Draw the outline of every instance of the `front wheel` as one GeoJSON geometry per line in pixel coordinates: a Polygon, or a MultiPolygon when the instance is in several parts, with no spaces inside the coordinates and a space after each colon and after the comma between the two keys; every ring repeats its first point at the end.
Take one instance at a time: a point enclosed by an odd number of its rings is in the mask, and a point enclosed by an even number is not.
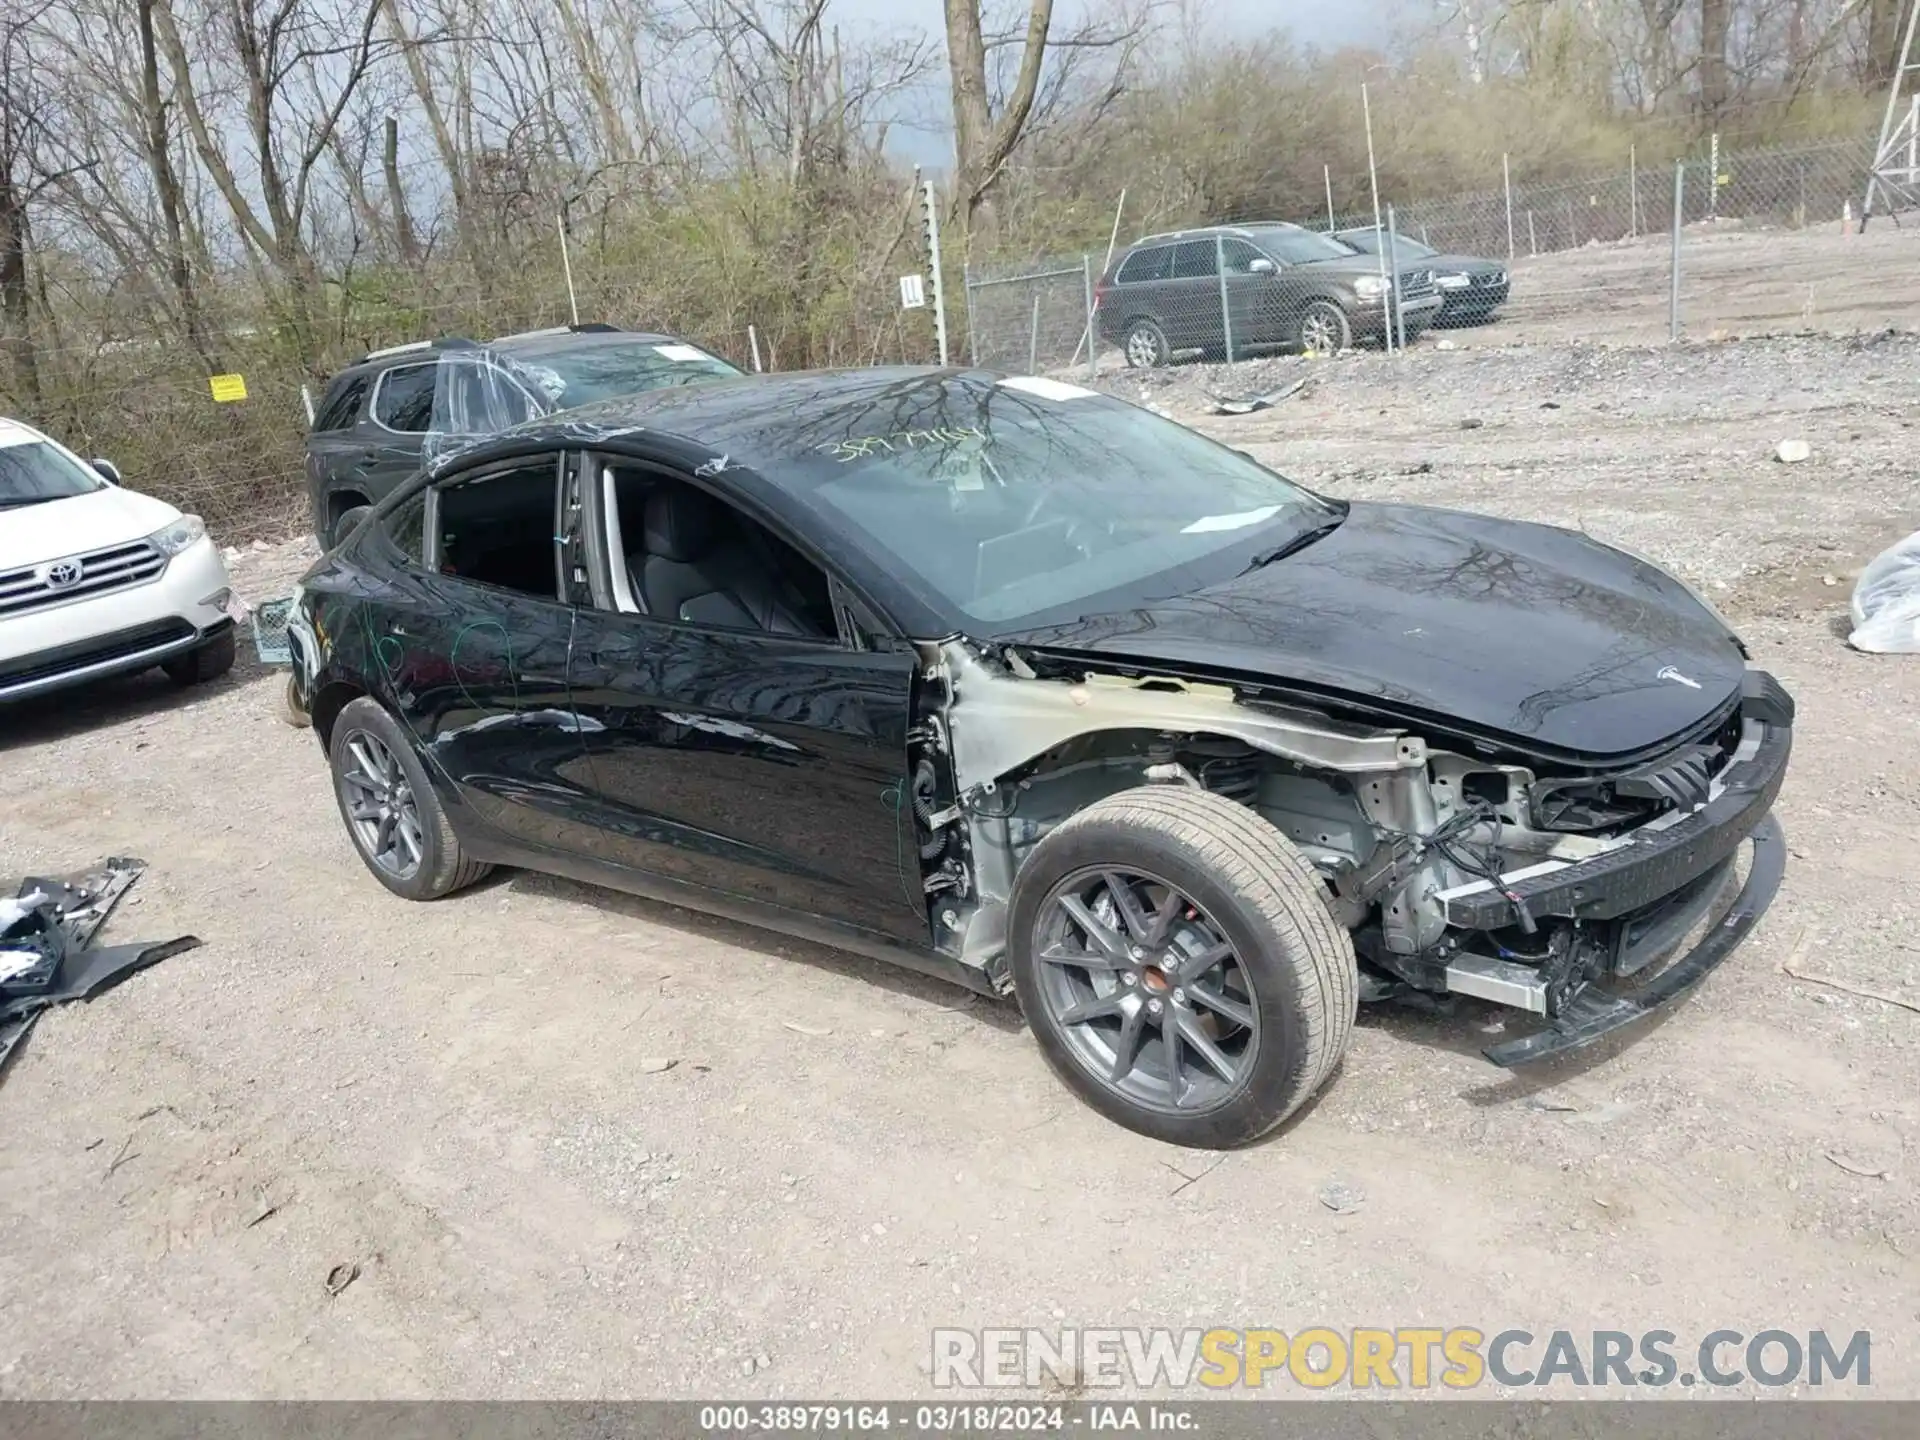
{"type": "Polygon", "coordinates": [[[1351,348],[1352,338],[1351,326],[1345,311],[1331,301],[1322,300],[1311,303],[1302,314],[1298,327],[1297,342],[1300,350],[1307,355],[1334,355],[1351,348]]]}
{"type": "Polygon", "coordinates": [[[373,699],[362,697],[349,703],[335,720],[328,748],[339,810],[357,851],[375,878],[397,895],[412,900],[434,900],[479,881],[492,867],[466,858],[421,763],[399,723],[373,699]]]}
{"type": "Polygon", "coordinates": [[[236,643],[234,631],[229,628],[183,655],[162,664],[163,673],[176,685],[191,686],[206,683],[224,675],[232,669],[236,658],[236,643]]]}
{"type": "Polygon", "coordinates": [[[1050,832],[1023,864],[1013,890],[1009,935],[1012,974],[1023,1011],[1051,1067],[1091,1106],[1123,1126],[1174,1145],[1215,1150],[1248,1144],[1286,1120],[1320,1088],[1345,1050],[1356,1013],[1358,980],[1351,940],[1325,903],[1323,883],[1311,866],[1278,831],[1245,806],[1208,792],[1158,785],[1122,792],[1079,812],[1050,832]]]}

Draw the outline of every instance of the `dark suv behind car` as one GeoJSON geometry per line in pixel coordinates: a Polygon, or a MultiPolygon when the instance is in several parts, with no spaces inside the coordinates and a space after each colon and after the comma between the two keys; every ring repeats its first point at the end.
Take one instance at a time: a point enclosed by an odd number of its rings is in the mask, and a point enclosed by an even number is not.
{"type": "Polygon", "coordinates": [[[511,335],[485,343],[454,337],[371,352],[333,376],[320,400],[306,441],[306,470],[314,533],[329,549],[357,524],[362,510],[378,502],[420,465],[431,434],[459,437],[500,429],[536,416],[661,387],[740,377],[745,373],[728,362],[674,337],[593,323],[511,335]]]}
{"type": "MultiPolygon", "coordinates": [[[[1399,234],[1392,241],[1395,258],[1403,265],[1412,264],[1431,270],[1444,307],[1436,324],[1464,324],[1488,320],[1510,297],[1510,275],[1504,263],[1494,260],[1441,252],[1422,242],[1399,234]]],[[[1335,238],[1371,259],[1377,257],[1386,242],[1381,232],[1371,226],[1333,232],[1335,238]]]]}
{"type": "MultiPolygon", "coordinates": [[[[1197,229],[1147,237],[1133,243],[1102,279],[1096,295],[1101,337],[1121,347],[1130,366],[1165,365],[1176,351],[1196,349],[1212,359],[1259,349],[1291,348],[1331,353],[1386,333],[1389,285],[1376,258],[1359,256],[1347,245],[1295,225],[1277,222],[1197,229]]],[[[1398,278],[1399,306],[1409,342],[1430,325],[1443,304],[1427,267],[1403,268],[1398,278]]]]}

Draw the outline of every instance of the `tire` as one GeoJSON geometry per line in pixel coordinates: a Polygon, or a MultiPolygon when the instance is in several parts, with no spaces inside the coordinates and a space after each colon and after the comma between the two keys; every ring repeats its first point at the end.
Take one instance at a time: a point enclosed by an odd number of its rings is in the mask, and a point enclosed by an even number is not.
{"type": "Polygon", "coordinates": [[[1009,924],[1009,954],[1016,995],[1051,1068],[1091,1107],[1126,1128],[1173,1145],[1221,1150],[1249,1144],[1285,1121],[1321,1087],[1346,1050],[1357,1010],[1358,973],[1351,941],[1326,904],[1324,884],[1309,863],[1276,829],[1240,803],[1192,788],[1152,785],[1110,796],[1062,822],[1037,845],[1015,878],[1009,924]],[[1095,891],[1113,875],[1145,877],[1134,894],[1142,921],[1180,892],[1171,927],[1180,937],[1159,952],[1147,943],[1111,967],[1088,929],[1079,928],[1082,955],[1061,929],[1067,913],[1061,898],[1092,882],[1095,891]],[[1153,1064],[1166,1074],[1168,1018],[1175,1019],[1176,1055],[1205,1057],[1186,1036],[1190,1024],[1211,1024],[1214,1055],[1234,1062],[1232,1079],[1198,1066],[1205,1087],[1172,1082],[1169,1098],[1136,1093],[1157,1086],[1153,1064]],[[1238,979],[1202,989],[1203,975],[1183,971],[1207,945],[1232,947],[1221,973],[1238,979]],[[1159,1017],[1138,1022],[1137,1062],[1120,1083],[1113,1079],[1133,1013],[1156,1006],[1159,1017]],[[1214,1004],[1232,1000],[1247,1024],[1224,1020],[1214,1004]],[[1123,968],[1157,952],[1182,963],[1123,968]],[[1098,1014],[1098,1006],[1131,1002],[1130,1014],[1098,1014]]]}
{"type": "Polygon", "coordinates": [[[394,894],[413,901],[435,900],[476,883],[492,870],[490,865],[466,858],[428,777],[403,728],[380,704],[363,696],[350,702],[334,720],[329,749],[337,804],[350,838],[369,871],[394,894]],[[362,829],[363,823],[377,823],[354,815],[355,804],[369,799],[369,791],[347,776],[365,770],[360,757],[375,754],[375,746],[397,767],[397,780],[412,807],[419,854],[413,858],[402,836],[400,859],[411,865],[388,866],[379,861],[362,829]]]}
{"type": "Polygon", "coordinates": [[[1171,361],[1172,349],[1166,333],[1158,323],[1151,318],[1141,317],[1129,322],[1122,344],[1123,353],[1129,368],[1157,368],[1167,365],[1171,361]]]}
{"type": "Polygon", "coordinates": [[[1296,327],[1296,345],[1303,354],[1338,354],[1352,347],[1351,323],[1345,311],[1332,301],[1318,300],[1309,304],[1302,312],[1296,327]]]}
{"type": "Polygon", "coordinates": [[[311,716],[301,703],[296,676],[290,672],[280,694],[280,717],[293,728],[302,729],[311,727],[311,716]]]}
{"type": "Polygon", "coordinates": [[[324,548],[330,551],[340,545],[372,510],[372,506],[360,505],[349,509],[342,513],[334,523],[330,536],[326,540],[324,548]]]}
{"type": "Polygon", "coordinates": [[[163,672],[175,685],[190,686],[209,682],[222,676],[231,670],[236,658],[235,630],[229,628],[184,655],[162,663],[163,672]]]}

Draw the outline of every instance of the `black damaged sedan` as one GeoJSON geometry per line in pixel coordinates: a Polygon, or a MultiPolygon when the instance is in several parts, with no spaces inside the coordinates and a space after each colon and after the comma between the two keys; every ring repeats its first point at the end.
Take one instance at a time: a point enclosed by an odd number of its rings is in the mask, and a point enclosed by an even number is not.
{"type": "Polygon", "coordinates": [[[1121,1124],[1183,1146],[1248,1143],[1301,1107],[1340,1063],[1360,1002],[1461,994],[1533,1016],[1530,1031],[1487,1052],[1501,1066],[1557,1054],[1632,1022],[1696,984],[1750,932],[1781,882],[1784,844],[1771,812],[1791,748],[1792,701],[1703,600],[1648,562],[1568,530],[1419,507],[1335,502],[1148,411],[1059,382],[955,371],[874,370],[737,381],[633,397],[495,436],[405,483],[303,580],[293,625],[297,693],[330,762],[342,819],[373,876],[400,897],[435,900],[506,864],[548,871],[745,919],[1017,999],[1049,1063],[1085,1100],[1121,1124]]]}

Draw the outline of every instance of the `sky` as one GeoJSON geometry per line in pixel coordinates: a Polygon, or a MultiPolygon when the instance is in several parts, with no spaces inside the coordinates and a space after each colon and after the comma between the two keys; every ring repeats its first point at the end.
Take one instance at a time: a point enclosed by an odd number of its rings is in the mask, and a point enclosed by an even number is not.
{"type": "MultiPolygon", "coordinates": [[[[1188,0],[1221,35],[1257,33],[1278,27],[1289,32],[1298,43],[1323,48],[1381,43],[1390,38],[1395,17],[1416,0],[1188,0]]],[[[918,26],[937,37],[943,33],[943,0],[834,0],[829,13],[843,21],[884,31],[918,26]]],[[[940,117],[930,125],[906,124],[896,129],[889,150],[910,162],[938,167],[951,161],[951,138],[945,115],[944,79],[939,86],[930,88],[924,113],[940,117]]],[[[1056,0],[1054,25],[1059,32],[1107,8],[1108,0],[1056,0]]],[[[1025,11],[1018,0],[999,0],[1003,12],[1025,11]]]]}

